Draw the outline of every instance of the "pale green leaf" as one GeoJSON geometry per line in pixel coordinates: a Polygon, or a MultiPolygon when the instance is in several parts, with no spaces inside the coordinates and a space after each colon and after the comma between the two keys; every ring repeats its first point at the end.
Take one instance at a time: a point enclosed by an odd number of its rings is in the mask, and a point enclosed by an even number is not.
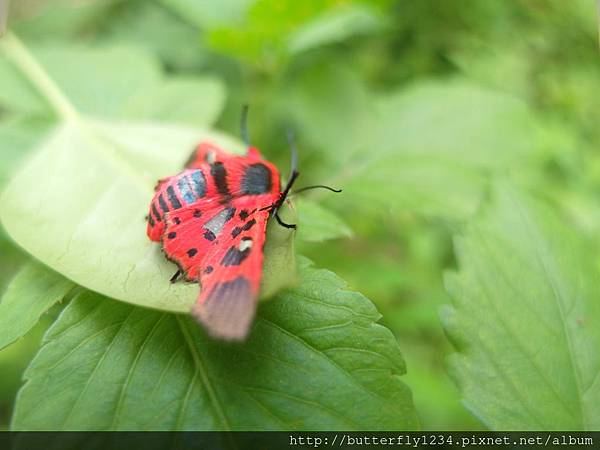
{"type": "Polygon", "coordinates": [[[324,151],[325,155],[330,157],[338,164],[367,143],[372,140],[372,132],[376,124],[376,112],[367,90],[356,73],[341,61],[315,64],[293,76],[282,87],[281,95],[277,99],[279,108],[287,112],[300,126],[299,132],[303,138],[324,151]]]}
{"type": "Polygon", "coordinates": [[[228,24],[235,23],[242,19],[246,10],[255,0],[160,0],[160,3],[179,15],[190,23],[200,28],[208,28],[228,23],[228,24]]]}
{"type": "MultiPolygon", "coordinates": [[[[111,297],[136,304],[174,311],[188,311],[198,293],[198,285],[181,283],[171,284],[169,280],[177,267],[166,260],[158,245],[147,238],[145,219],[156,180],[177,172],[185,161],[194,145],[203,140],[212,140],[233,151],[242,147],[229,138],[214,132],[152,122],[136,124],[97,122],[67,122],[57,128],[35,155],[17,174],[7,186],[0,200],[0,218],[9,235],[24,249],[53,269],[81,285],[111,297]],[[31,189],[32,179],[44,189],[31,189]]],[[[279,227],[269,227],[274,241],[267,249],[263,280],[264,292],[268,294],[295,280],[291,233],[279,227]]]]}
{"type": "Polygon", "coordinates": [[[327,199],[327,204],[342,211],[353,211],[356,205],[360,205],[362,214],[376,215],[385,212],[399,213],[405,211],[415,212],[422,215],[455,220],[463,220],[474,212],[485,189],[486,178],[482,173],[451,162],[437,160],[433,157],[404,155],[398,152],[392,152],[361,165],[358,161],[356,166],[348,169],[349,174],[347,178],[334,178],[335,185],[343,186],[345,192],[335,199],[327,199]]]}
{"type": "Polygon", "coordinates": [[[160,58],[170,69],[195,69],[206,64],[208,55],[203,50],[198,30],[195,26],[186,21],[185,17],[179,17],[159,2],[127,2],[121,9],[118,15],[112,16],[108,28],[97,37],[100,42],[122,43],[126,42],[143,47],[160,58]]]}
{"type": "Polygon", "coordinates": [[[315,202],[307,199],[298,199],[296,202],[299,213],[300,221],[298,228],[298,238],[306,242],[320,242],[326,240],[352,236],[352,231],[344,221],[334,213],[315,202]]]}
{"type": "MultiPolygon", "coordinates": [[[[244,59],[253,64],[259,64],[273,69],[288,57],[288,39],[294,32],[326,11],[336,7],[339,2],[335,0],[324,0],[317,2],[300,2],[293,0],[254,0],[248,7],[244,8],[243,21],[240,23],[236,21],[224,23],[217,27],[211,27],[208,36],[208,44],[215,50],[240,58],[244,59]]],[[[172,2],[190,2],[190,0],[162,0],[172,2]]]]}
{"type": "Polygon", "coordinates": [[[368,34],[381,30],[384,24],[383,18],[367,7],[359,4],[343,4],[338,7],[325,12],[304,24],[289,37],[288,44],[288,49],[291,54],[299,53],[325,45],[340,42],[352,37],[368,34]]]}
{"type": "Polygon", "coordinates": [[[195,125],[208,124],[214,123],[218,117],[225,101],[225,92],[223,84],[216,79],[211,78],[183,77],[171,77],[149,92],[143,92],[133,98],[125,108],[125,115],[132,118],[143,118],[155,120],[167,120],[195,125]]]}
{"type": "MultiPolygon", "coordinates": [[[[96,49],[77,47],[46,46],[32,48],[32,52],[44,68],[77,109],[85,113],[108,117],[119,116],[123,107],[130,98],[143,92],[150,93],[161,78],[161,69],[157,62],[148,54],[141,49],[124,46],[96,49]],[[121,70],[115,71],[116,66],[121,70]]],[[[9,61],[0,57],[0,81],[9,75],[17,78],[24,87],[0,94],[0,100],[10,108],[26,112],[37,112],[44,111],[50,115],[49,107],[17,69],[13,67],[9,61]],[[36,104],[31,102],[36,98],[36,104]]],[[[13,81],[11,86],[17,82],[13,81]]]]}
{"type": "Polygon", "coordinates": [[[79,38],[82,32],[88,31],[95,26],[95,22],[101,20],[119,3],[123,3],[123,0],[88,0],[81,2],[74,0],[53,0],[49,2],[40,2],[18,1],[10,2],[10,20],[11,28],[27,38],[46,41],[50,38],[54,40],[61,38],[79,38]]]}
{"type": "Polygon", "coordinates": [[[397,344],[389,330],[375,323],[380,317],[374,306],[362,295],[347,290],[344,282],[330,272],[303,265],[301,286],[262,305],[248,341],[242,344],[223,344],[207,338],[196,323],[186,317],[158,312],[110,301],[91,293],[82,294],[70,304],[46,336],[43,347],[25,374],[26,383],[19,394],[13,424],[15,430],[330,430],[401,430],[418,428],[418,424],[409,389],[401,381],[405,366],[397,344]]]}
{"type": "Polygon", "coordinates": [[[462,80],[432,81],[409,87],[373,101],[356,77],[324,65],[301,74],[292,86],[292,93],[285,98],[290,102],[291,113],[302,126],[306,136],[331,159],[321,177],[330,175],[326,182],[344,188],[344,193],[329,200],[329,205],[342,211],[352,211],[358,203],[365,212],[388,210],[412,211],[421,214],[459,220],[472,215],[480,201],[490,174],[507,172],[524,166],[539,144],[538,124],[526,105],[515,97],[462,80]]]}
{"type": "Polygon", "coordinates": [[[3,86],[0,90],[0,108],[19,113],[32,113],[45,114],[49,112],[43,99],[38,93],[31,89],[31,86],[18,69],[12,66],[7,59],[6,60],[0,52],[0,86],[3,86]]]}
{"type": "Polygon", "coordinates": [[[51,123],[47,120],[38,120],[30,118],[20,117],[10,117],[0,122],[0,186],[6,182],[27,156],[43,138],[51,128],[51,123]]]}
{"type": "Polygon", "coordinates": [[[505,184],[497,184],[493,192],[493,202],[456,242],[460,272],[447,276],[446,285],[453,298],[453,307],[448,307],[443,314],[446,330],[460,352],[451,358],[451,371],[460,388],[466,406],[493,430],[597,430],[600,426],[600,313],[598,274],[591,261],[589,251],[572,230],[562,225],[552,213],[517,190],[505,184]]]}
{"type": "MultiPolygon", "coordinates": [[[[32,48],[32,52],[52,80],[80,113],[106,118],[163,119],[199,125],[208,125],[215,122],[223,106],[225,98],[224,88],[221,82],[211,77],[166,77],[158,61],[147,51],[141,47],[118,45],[108,47],[90,48],[56,45],[32,48]]],[[[0,103],[8,109],[21,112],[51,114],[50,107],[33,89],[21,73],[10,64],[8,60],[0,57],[0,82],[9,86],[0,93],[0,103]]]]}
{"type": "Polygon", "coordinates": [[[4,348],[27,333],[39,320],[41,315],[45,313],[49,308],[62,299],[74,288],[74,284],[55,273],[35,263],[29,263],[18,272],[8,286],[0,301],[0,349],[4,348]]]}
{"type": "Polygon", "coordinates": [[[452,79],[443,81],[425,81],[381,97],[377,103],[379,130],[372,147],[385,151],[393,149],[403,154],[423,156],[452,164],[489,169],[500,169],[526,160],[526,156],[538,145],[538,123],[526,103],[514,96],[461,79],[452,79]]]}

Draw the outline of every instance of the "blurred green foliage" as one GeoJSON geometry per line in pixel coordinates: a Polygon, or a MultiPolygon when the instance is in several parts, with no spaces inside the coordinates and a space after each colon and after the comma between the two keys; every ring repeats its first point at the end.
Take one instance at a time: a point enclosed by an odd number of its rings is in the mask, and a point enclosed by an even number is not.
{"type": "MultiPolygon", "coordinates": [[[[451,239],[489,197],[490,180],[500,176],[531,191],[552,207],[588,247],[599,265],[600,233],[600,100],[600,64],[595,4],[592,0],[556,0],[497,2],[474,0],[457,2],[390,0],[333,0],[309,2],[269,0],[89,0],[21,0],[12,4],[10,26],[41,60],[74,57],[80,64],[56,64],[54,74],[83,112],[118,118],[154,118],[200,125],[217,119],[216,127],[237,136],[240,105],[250,103],[251,141],[282,169],[288,166],[285,129],[292,126],[299,141],[302,184],[325,183],[345,189],[342,195],[314,191],[305,197],[321,203],[299,203],[300,216],[309,231],[299,233],[298,251],[336,273],[374,302],[383,316],[382,322],[395,333],[409,369],[404,381],[411,387],[423,429],[477,429],[485,426],[463,406],[456,386],[449,379],[444,360],[451,350],[439,319],[440,307],[451,302],[443,284],[443,272],[457,267],[451,239]],[[223,112],[203,94],[204,88],[225,98],[223,112]],[[103,63],[103,57],[118,54],[123,62],[117,67],[103,63]],[[335,238],[324,244],[312,241],[335,238]]],[[[0,184],[4,184],[47,132],[54,119],[44,103],[6,69],[0,78],[0,184]]],[[[0,428],[6,427],[19,381],[46,324],[45,320],[20,341],[0,354],[0,428]]],[[[26,257],[0,232],[0,278],[3,288],[26,257]]]]}

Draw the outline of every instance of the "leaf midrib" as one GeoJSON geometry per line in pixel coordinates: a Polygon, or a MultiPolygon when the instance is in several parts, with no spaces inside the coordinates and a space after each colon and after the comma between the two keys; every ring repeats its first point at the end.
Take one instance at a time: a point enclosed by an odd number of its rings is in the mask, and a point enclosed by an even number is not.
{"type": "Polygon", "coordinates": [[[206,369],[203,364],[194,343],[193,339],[188,330],[183,317],[180,315],[175,315],[176,318],[181,330],[182,335],[188,347],[194,362],[195,372],[190,383],[190,389],[192,388],[197,375],[200,375],[201,380],[210,401],[212,405],[216,416],[221,423],[222,427],[225,431],[232,431],[231,425],[230,425],[224,412],[224,409],[214,390],[206,369]]]}
{"type": "Polygon", "coordinates": [[[167,316],[163,314],[156,321],[142,343],[139,347],[135,357],[129,369],[125,380],[121,389],[113,417],[113,419],[109,429],[115,431],[117,430],[118,420],[120,417],[126,392],[142,354],[152,337],[153,337],[159,326],[167,316]]]}

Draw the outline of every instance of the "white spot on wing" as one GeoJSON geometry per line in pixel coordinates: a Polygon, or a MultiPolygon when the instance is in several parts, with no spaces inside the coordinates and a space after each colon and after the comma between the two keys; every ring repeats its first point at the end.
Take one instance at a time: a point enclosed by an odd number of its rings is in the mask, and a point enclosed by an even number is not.
{"type": "Polygon", "coordinates": [[[247,238],[240,241],[239,248],[240,251],[244,251],[252,247],[252,240],[247,238]]]}

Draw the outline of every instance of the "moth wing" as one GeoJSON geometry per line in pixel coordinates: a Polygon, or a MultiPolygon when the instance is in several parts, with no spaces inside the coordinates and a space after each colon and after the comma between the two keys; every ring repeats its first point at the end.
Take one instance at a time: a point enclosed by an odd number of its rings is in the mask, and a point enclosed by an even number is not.
{"type": "Polygon", "coordinates": [[[269,211],[257,211],[241,224],[229,224],[223,231],[221,244],[210,248],[203,261],[203,269],[200,275],[202,290],[191,313],[205,326],[211,336],[227,340],[243,340],[248,333],[255,314],[263,266],[263,248],[269,211]]]}
{"type": "Polygon", "coordinates": [[[166,225],[161,240],[163,250],[168,259],[177,264],[187,281],[198,281],[200,268],[204,265],[204,260],[211,247],[220,245],[221,241],[220,236],[224,230],[226,223],[233,219],[235,212],[234,208],[219,203],[217,199],[202,199],[194,204],[168,213],[166,217],[166,225]]]}
{"type": "Polygon", "coordinates": [[[151,240],[159,242],[164,234],[166,218],[166,214],[178,210],[187,205],[194,205],[202,209],[206,208],[204,202],[210,202],[211,198],[207,194],[208,189],[206,177],[204,173],[210,169],[206,163],[201,169],[186,169],[175,175],[161,179],[157,183],[153,197],[150,204],[149,212],[147,216],[147,235],[151,240]]]}
{"type": "Polygon", "coordinates": [[[155,193],[151,202],[148,213],[146,216],[147,226],[146,232],[149,239],[156,242],[160,241],[160,238],[164,230],[163,218],[163,214],[160,209],[156,206],[159,193],[163,185],[170,182],[175,177],[171,176],[169,177],[165,177],[158,180],[154,188],[155,193]]]}

